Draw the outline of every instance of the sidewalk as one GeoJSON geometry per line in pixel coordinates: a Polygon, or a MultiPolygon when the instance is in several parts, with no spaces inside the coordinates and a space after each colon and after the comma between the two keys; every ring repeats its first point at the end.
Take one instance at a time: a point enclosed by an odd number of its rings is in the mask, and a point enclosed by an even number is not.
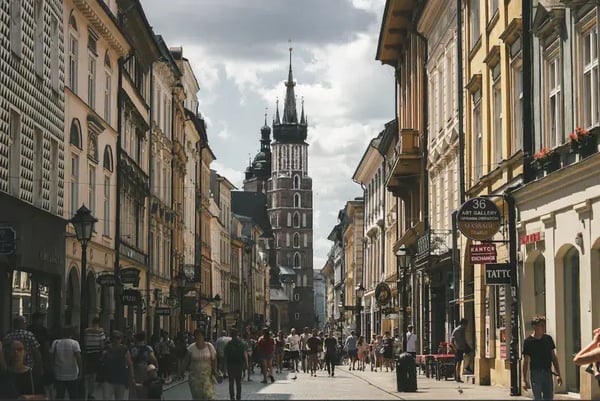
{"type": "MultiPolygon", "coordinates": [[[[349,371],[347,365],[336,367],[338,369],[388,393],[394,395],[400,399],[410,400],[423,399],[448,400],[465,398],[469,399],[504,400],[532,400],[530,392],[525,393],[521,396],[510,396],[510,388],[495,386],[486,386],[466,383],[458,383],[454,381],[436,380],[432,378],[428,378],[420,374],[417,375],[417,392],[413,393],[401,392],[397,392],[396,379],[396,372],[371,372],[368,365],[366,371],[349,371]]],[[[555,394],[555,399],[570,400],[576,400],[577,398],[568,396],[563,394],[555,394]]]]}

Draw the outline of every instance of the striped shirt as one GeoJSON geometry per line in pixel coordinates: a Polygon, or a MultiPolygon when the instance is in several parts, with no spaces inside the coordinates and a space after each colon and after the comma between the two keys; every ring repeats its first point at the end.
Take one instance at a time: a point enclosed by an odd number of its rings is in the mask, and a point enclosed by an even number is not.
{"type": "Polygon", "coordinates": [[[103,351],[105,345],[106,337],[103,329],[87,328],[84,334],[85,340],[84,345],[86,354],[99,353],[103,351]]]}

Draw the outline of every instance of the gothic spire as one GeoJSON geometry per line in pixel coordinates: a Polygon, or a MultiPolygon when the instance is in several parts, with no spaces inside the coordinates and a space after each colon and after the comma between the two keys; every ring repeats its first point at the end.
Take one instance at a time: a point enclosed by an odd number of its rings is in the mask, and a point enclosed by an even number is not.
{"type": "Polygon", "coordinates": [[[279,100],[277,96],[276,101],[276,114],[274,120],[274,124],[281,124],[279,112],[279,100]]]}
{"type": "Polygon", "coordinates": [[[296,106],[296,102],[294,90],[295,82],[293,81],[292,64],[292,51],[293,49],[290,45],[289,52],[290,52],[289,59],[289,68],[288,79],[285,84],[286,88],[286,96],[284,105],[283,118],[283,123],[293,124],[294,123],[298,123],[298,120],[296,106]]]}

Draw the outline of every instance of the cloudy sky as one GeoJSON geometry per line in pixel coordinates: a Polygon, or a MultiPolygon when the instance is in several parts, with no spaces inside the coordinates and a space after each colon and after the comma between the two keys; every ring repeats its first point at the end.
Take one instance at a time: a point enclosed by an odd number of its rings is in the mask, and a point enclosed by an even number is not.
{"type": "Polygon", "coordinates": [[[383,129],[383,124],[393,118],[394,90],[392,69],[375,60],[376,47],[385,0],[141,0],[148,18],[156,34],[162,34],[169,46],[183,46],[183,55],[190,60],[201,87],[199,94],[200,110],[208,124],[209,143],[218,160],[211,166],[240,188],[249,156],[254,156],[259,148],[260,127],[264,124],[265,107],[271,122],[277,96],[283,104],[288,67],[290,40],[293,48],[293,67],[297,98],[305,97],[305,110],[309,119],[309,173],[313,178],[314,204],[314,268],[323,268],[331,244],[326,237],[337,221],[337,214],[346,201],[362,194],[361,187],[351,181],[352,175],[370,139],[383,129]]]}

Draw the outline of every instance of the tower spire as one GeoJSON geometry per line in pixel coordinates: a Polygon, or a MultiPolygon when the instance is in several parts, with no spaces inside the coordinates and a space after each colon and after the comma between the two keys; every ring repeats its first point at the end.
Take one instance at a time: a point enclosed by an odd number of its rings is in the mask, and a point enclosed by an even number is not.
{"type": "Polygon", "coordinates": [[[285,84],[286,88],[286,96],[284,105],[283,118],[283,123],[298,123],[298,119],[297,115],[295,94],[294,89],[295,84],[293,80],[292,63],[292,51],[291,40],[289,40],[290,45],[289,50],[290,53],[289,58],[289,66],[288,79],[285,84]]]}

